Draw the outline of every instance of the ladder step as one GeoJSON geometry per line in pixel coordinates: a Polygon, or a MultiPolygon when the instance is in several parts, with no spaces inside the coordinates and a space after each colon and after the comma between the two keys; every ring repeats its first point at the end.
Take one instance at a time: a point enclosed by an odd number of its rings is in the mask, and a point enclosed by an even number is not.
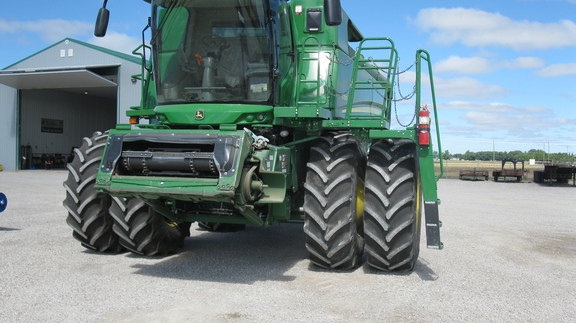
{"type": "Polygon", "coordinates": [[[391,62],[391,60],[389,59],[359,59],[359,62],[391,62]]]}
{"type": "Polygon", "coordinates": [[[385,80],[383,81],[358,81],[353,83],[355,84],[359,84],[363,85],[370,84],[389,84],[389,82],[385,80]]]}
{"type": "MultiPolygon", "coordinates": [[[[389,83],[378,83],[374,82],[372,83],[356,83],[352,86],[355,88],[358,88],[363,86],[364,87],[369,87],[365,85],[375,86],[379,86],[378,85],[383,88],[388,88],[392,89],[392,86],[389,85],[389,83]]],[[[370,86],[369,88],[371,88],[370,86]]]]}
{"type": "Polygon", "coordinates": [[[374,66],[372,67],[358,67],[359,70],[392,70],[392,68],[388,67],[380,67],[374,66]]]}
{"type": "Polygon", "coordinates": [[[358,51],[365,50],[390,50],[394,48],[392,47],[362,47],[358,49],[358,51]]]}
{"type": "Polygon", "coordinates": [[[379,88],[377,87],[356,87],[353,89],[358,90],[374,90],[376,89],[380,91],[383,91],[390,88],[384,87],[379,88]]]}

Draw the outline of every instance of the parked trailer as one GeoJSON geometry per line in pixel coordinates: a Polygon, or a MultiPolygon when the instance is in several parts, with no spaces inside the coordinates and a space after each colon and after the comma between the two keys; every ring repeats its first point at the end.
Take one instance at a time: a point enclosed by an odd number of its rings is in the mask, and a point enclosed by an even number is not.
{"type": "Polygon", "coordinates": [[[476,168],[472,169],[474,170],[461,170],[459,175],[459,179],[462,180],[468,179],[472,180],[476,180],[480,178],[484,178],[484,180],[488,180],[489,178],[489,172],[485,170],[476,170],[476,168]]]}
{"type": "Polygon", "coordinates": [[[498,181],[499,178],[513,177],[517,179],[520,183],[525,172],[524,167],[524,159],[515,159],[507,158],[502,160],[502,169],[494,171],[493,172],[494,181],[498,181]],[[513,169],[509,168],[505,168],[506,163],[513,163],[513,169]],[[522,167],[521,169],[517,168],[517,163],[521,163],[522,167]]]}
{"type": "Polygon", "coordinates": [[[543,170],[538,171],[534,171],[534,182],[539,183],[543,183],[546,181],[555,181],[558,183],[568,183],[571,178],[573,183],[576,187],[576,165],[565,165],[545,164],[543,170]]]}

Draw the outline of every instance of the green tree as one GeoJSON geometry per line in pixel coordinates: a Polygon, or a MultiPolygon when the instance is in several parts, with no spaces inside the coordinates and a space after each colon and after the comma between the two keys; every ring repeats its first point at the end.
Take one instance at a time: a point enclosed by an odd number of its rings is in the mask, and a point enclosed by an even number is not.
{"type": "Polygon", "coordinates": [[[523,152],[519,150],[515,150],[508,153],[508,158],[512,158],[517,159],[522,158],[524,159],[523,155],[525,154],[523,152]]]}
{"type": "Polygon", "coordinates": [[[468,150],[463,154],[463,159],[466,160],[476,160],[476,154],[468,150]]]}

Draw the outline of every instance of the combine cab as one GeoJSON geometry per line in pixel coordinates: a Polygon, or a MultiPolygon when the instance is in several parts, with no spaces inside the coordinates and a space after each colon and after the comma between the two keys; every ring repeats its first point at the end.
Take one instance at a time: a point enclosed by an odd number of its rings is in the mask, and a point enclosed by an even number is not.
{"type": "MultiPolygon", "coordinates": [[[[176,252],[190,232],[190,225],[195,222],[211,230],[237,230],[246,225],[265,227],[282,222],[301,222],[307,237],[305,243],[312,262],[322,268],[351,269],[359,266],[364,252],[369,266],[388,271],[412,270],[418,257],[421,228],[425,224],[429,248],[441,249],[436,182],[442,174],[434,174],[433,141],[441,152],[430,58],[426,51],[420,50],[415,54],[416,82],[408,111],[397,111],[398,57],[393,41],[387,38],[365,38],[342,9],[338,0],[251,0],[188,1],[152,0],[151,47],[143,52],[151,52],[150,62],[143,56],[141,105],[128,112],[130,124],[118,124],[115,129],[86,138],[69,167],[70,174],[64,185],[68,194],[64,202],[73,234],[85,247],[104,252],[118,252],[126,249],[142,255],[162,255],[176,252]],[[431,87],[430,111],[420,103],[424,75],[431,87]],[[411,123],[392,130],[392,123],[399,113],[412,119],[411,123]],[[422,211],[426,214],[425,222],[421,221],[422,211]]],[[[95,34],[104,35],[109,13],[105,6],[100,11],[95,34]]]]}

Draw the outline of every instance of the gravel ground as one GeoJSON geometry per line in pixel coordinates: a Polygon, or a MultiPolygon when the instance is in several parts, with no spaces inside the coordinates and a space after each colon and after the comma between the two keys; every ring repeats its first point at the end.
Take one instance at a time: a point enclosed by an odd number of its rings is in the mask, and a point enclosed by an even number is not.
{"type": "Polygon", "coordinates": [[[250,227],[239,233],[212,233],[201,231],[194,225],[181,253],[165,258],[146,258],[127,253],[116,255],[99,254],[86,250],[71,236],[72,230],[65,223],[66,213],[62,205],[65,194],[62,184],[68,174],[64,171],[38,171],[0,172],[0,191],[8,196],[8,207],[0,216],[0,322],[136,322],[151,321],[174,322],[188,321],[225,322],[445,322],[453,321],[573,322],[576,314],[576,187],[565,185],[542,185],[527,183],[444,180],[439,181],[440,215],[443,222],[442,237],[446,249],[440,251],[423,248],[415,271],[408,274],[386,274],[362,267],[350,272],[330,272],[313,267],[308,263],[301,224],[284,224],[265,229],[250,227]]]}

